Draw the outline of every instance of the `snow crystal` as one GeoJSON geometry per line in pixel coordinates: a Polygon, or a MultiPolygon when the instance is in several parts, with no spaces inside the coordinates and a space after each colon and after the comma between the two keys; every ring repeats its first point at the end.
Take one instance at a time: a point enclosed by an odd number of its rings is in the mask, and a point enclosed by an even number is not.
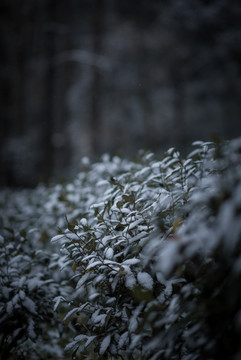
{"type": "Polygon", "coordinates": [[[139,272],[137,275],[137,279],[140,285],[145,288],[149,290],[152,290],[153,286],[153,280],[152,278],[148,273],[144,272],[139,272]]]}

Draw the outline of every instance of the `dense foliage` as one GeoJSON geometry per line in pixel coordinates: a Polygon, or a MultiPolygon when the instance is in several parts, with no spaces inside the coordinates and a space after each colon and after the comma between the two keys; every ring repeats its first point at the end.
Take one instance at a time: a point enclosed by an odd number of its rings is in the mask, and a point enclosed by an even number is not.
{"type": "Polygon", "coordinates": [[[9,229],[5,229],[0,237],[0,282],[1,286],[0,299],[0,357],[2,360],[9,359],[43,359],[48,358],[57,359],[62,355],[60,335],[62,325],[53,313],[52,308],[52,298],[60,293],[59,283],[54,280],[51,257],[47,252],[37,248],[28,239],[28,235],[24,232],[19,233],[9,229]]]}
{"type": "Polygon", "coordinates": [[[1,191],[1,203],[9,202],[1,218],[3,230],[1,240],[1,301],[1,355],[6,352],[4,359],[72,357],[79,359],[183,359],[217,359],[223,357],[235,360],[241,355],[240,339],[241,331],[241,292],[240,287],[241,269],[241,139],[222,144],[196,142],[194,150],[185,159],[173,148],[168,150],[163,159],[159,160],[151,153],[141,152],[135,162],[105,155],[98,163],[91,164],[87,159],[83,159],[83,170],[72,183],[15,192],[1,191]],[[29,355],[27,349],[38,337],[36,355],[29,355]],[[66,340],[65,355],[60,350],[66,340]],[[52,237],[52,247],[45,242],[52,237]],[[41,340],[44,331],[45,343],[41,340]]]}

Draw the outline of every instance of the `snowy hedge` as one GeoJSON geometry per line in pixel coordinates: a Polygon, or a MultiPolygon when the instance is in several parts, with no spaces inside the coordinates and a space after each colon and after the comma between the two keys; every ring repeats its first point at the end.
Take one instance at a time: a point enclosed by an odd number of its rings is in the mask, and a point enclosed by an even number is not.
{"type": "Polygon", "coordinates": [[[19,233],[9,229],[5,229],[0,237],[0,282],[1,286],[0,299],[0,358],[4,360],[11,359],[34,359],[47,358],[58,359],[62,352],[62,344],[60,338],[60,333],[62,325],[55,314],[53,314],[52,307],[53,298],[60,293],[59,283],[54,280],[53,274],[51,256],[46,252],[35,247],[32,247],[27,234],[23,232],[19,233]]]}
{"type": "MultiPolygon", "coordinates": [[[[92,164],[87,159],[83,159],[83,169],[73,182],[49,187],[39,186],[36,190],[18,192],[2,191],[2,203],[7,200],[9,205],[2,217],[2,225],[14,227],[18,230],[35,228],[30,237],[30,243],[42,248],[51,236],[53,248],[47,246],[51,281],[46,283],[51,288],[46,299],[46,305],[50,312],[49,297],[53,300],[55,312],[63,317],[64,336],[67,341],[65,348],[67,359],[70,355],[79,359],[193,359],[217,359],[222,357],[237,360],[241,355],[239,340],[241,333],[241,291],[239,286],[241,273],[241,139],[222,144],[196,142],[193,152],[184,158],[173,148],[168,150],[164,157],[160,160],[150,153],[140,153],[135,162],[105,155],[99,162],[92,164]],[[67,287],[65,279],[70,280],[67,287]]],[[[15,293],[22,291],[21,286],[14,289],[15,293]]],[[[59,353],[59,358],[66,356],[59,353]]]]}
{"type": "MultiPolygon", "coordinates": [[[[100,356],[108,354],[114,357],[153,359],[198,358],[214,358],[220,349],[222,354],[231,340],[237,345],[228,349],[230,358],[232,352],[239,351],[239,345],[235,340],[239,333],[238,325],[232,324],[233,316],[238,316],[239,291],[231,296],[231,309],[225,321],[222,314],[228,309],[226,303],[215,294],[224,285],[220,281],[226,282],[240,280],[239,273],[227,273],[224,264],[235,261],[219,242],[224,242],[238,256],[239,227],[235,227],[236,236],[235,241],[230,234],[232,223],[241,223],[239,213],[234,207],[241,189],[237,184],[240,179],[240,169],[239,140],[221,148],[209,143],[196,143],[197,148],[185,159],[181,159],[180,154],[174,149],[170,149],[162,161],[155,160],[151,154],[144,155],[139,164],[130,163],[128,169],[109,181],[104,172],[94,177],[99,179],[96,186],[103,189],[97,197],[88,199],[89,209],[80,220],[69,225],[65,232],[54,237],[53,241],[60,241],[66,258],[66,265],[71,265],[75,273],[73,277],[76,285],[71,298],[66,300],[69,305],[69,312],[65,315],[65,319],[74,323],[78,336],[65,348],[81,358],[88,356],[88,351],[95,352],[100,356]],[[222,347],[218,345],[221,337],[226,337],[222,347]],[[224,330],[231,320],[231,332],[224,330]],[[210,305],[209,296],[218,298],[210,305]],[[216,326],[211,324],[216,318],[220,319],[216,326]],[[211,285],[213,293],[205,293],[211,285]],[[214,315],[216,300],[219,304],[214,315]],[[228,254],[227,259],[219,254],[228,254]],[[227,219],[228,211],[225,207],[231,211],[227,219]]],[[[224,292],[228,297],[228,288],[224,292]]],[[[237,285],[235,281],[234,291],[237,285]]]]}

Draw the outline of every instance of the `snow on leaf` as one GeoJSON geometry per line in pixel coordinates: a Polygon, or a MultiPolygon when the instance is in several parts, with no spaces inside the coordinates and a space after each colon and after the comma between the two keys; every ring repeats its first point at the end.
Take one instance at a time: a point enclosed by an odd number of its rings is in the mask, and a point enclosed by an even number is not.
{"type": "Polygon", "coordinates": [[[110,344],[111,339],[111,335],[110,334],[106,336],[102,341],[100,346],[100,350],[99,351],[100,355],[103,355],[106,351],[110,344]]]}
{"type": "Polygon", "coordinates": [[[84,346],[86,349],[96,338],[96,336],[88,336],[87,340],[84,346]]]}
{"type": "Polygon", "coordinates": [[[89,208],[93,208],[93,209],[97,208],[104,207],[105,203],[106,202],[101,202],[96,204],[90,205],[92,206],[89,208]]]}
{"type": "Polygon", "coordinates": [[[59,240],[64,238],[66,236],[63,234],[59,235],[57,235],[52,238],[51,241],[53,243],[60,241],[59,240]]]}
{"type": "Polygon", "coordinates": [[[86,218],[82,218],[80,221],[80,223],[84,226],[88,225],[87,224],[87,219],[86,218]]]}
{"type": "Polygon", "coordinates": [[[80,240],[79,236],[77,234],[71,233],[69,233],[65,236],[70,240],[80,240]]]}
{"type": "Polygon", "coordinates": [[[192,145],[195,146],[203,146],[204,144],[204,142],[202,141],[197,140],[197,141],[192,142],[192,145]]]}
{"type": "Polygon", "coordinates": [[[58,307],[60,303],[60,302],[65,300],[63,296],[60,296],[56,297],[52,300],[55,301],[54,310],[55,312],[58,307]]]}
{"type": "Polygon", "coordinates": [[[90,272],[88,272],[82,276],[79,280],[76,286],[76,289],[80,288],[88,279],[90,275],[90,272]]]}
{"type": "Polygon", "coordinates": [[[139,263],[140,263],[140,259],[134,258],[130,258],[132,259],[128,259],[123,262],[122,265],[135,265],[139,263]]]}
{"type": "Polygon", "coordinates": [[[113,258],[114,252],[112,248],[107,248],[105,252],[105,256],[106,258],[111,260],[113,258]]]}
{"type": "Polygon", "coordinates": [[[128,340],[129,335],[127,330],[126,332],[125,332],[121,335],[119,340],[119,344],[118,344],[120,349],[124,347],[122,346],[125,346],[128,340]]]}
{"type": "Polygon", "coordinates": [[[98,260],[92,263],[87,266],[86,270],[88,270],[92,269],[98,265],[102,264],[102,262],[98,260]]]}
{"type": "Polygon", "coordinates": [[[13,304],[11,301],[7,303],[7,309],[6,309],[8,314],[11,314],[13,311],[13,304]]]}
{"type": "Polygon", "coordinates": [[[19,281],[19,286],[20,288],[24,286],[23,285],[26,281],[26,276],[22,276],[19,281]]]}
{"type": "Polygon", "coordinates": [[[92,318],[91,318],[94,324],[100,324],[102,326],[104,325],[105,321],[107,315],[105,314],[98,314],[100,315],[92,316],[92,318]]]}
{"type": "Polygon", "coordinates": [[[136,331],[134,330],[136,330],[138,326],[138,322],[137,322],[136,318],[132,317],[130,320],[129,327],[129,331],[132,333],[136,331]]]}
{"type": "Polygon", "coordinates": [[[19,300],[19,294],[17,294],[13,297],[12,302],[15,306],[18,302],[19,300]]]}
{"type": "Polygon", "coordinates": [[[121,212],[124,214],[129,214],[130,213],[130,209],[125,208],[121,208],[121,212]]]}
{"type": "Polygon", "coordinates": [[[66,320],[69,318],[79,310],[78,306],[77,308],[74,308],[69,311],[65,316],[63,320],[65,321],[66,320]]]}
{"type": "Polygon", "coordinates": [[[112,235],[107,235],[103,237],[102,240],[103,245],[106,245],[108,241],[109,243],[110,239],[111,241],[113,237],[112,236],[112,235]]]}
{"type": "Polygon", "coordinates": [[[147,175],[145,174],[149,172],[150,172],[150,168],[148,167],[144,167],[144,168],[137,172],[136,175],[137,176],[147,175]]]}
{"type": "Polygon", "coordinates": [[[115,261],[111,260],[109,260],[105,259],[103,262],[103,264],[108,265],[115,265],[119,266],[119,263],[115,261]]]}
{"type": "Polygon", "coordinates": [[[41,286],[42,285],[42,281],[40,280],[36,277],[33,278],[29,279],[28,278],[27,284],[29,291],[33,291],[36,288],[41,286]]]}
{"type": "Polygon", "coordinates": [[[1,290],[2,290],[3,297],[6,299],[9,297],[10,289],[4,286],[4,288],[3,286],[1,290]]]}
{"type": "MultiPolygon", "coordinates": [[[[144,237],[148,235],[149,234],[145,231],[142,231],[135,236],[130,239],[130,243],[137,241],[144,237]]],[[[140,228],[139,226],[139,229],[142,230],[143,227],[145,228],[144,230],[146,230],[146,229],[147,228],[143,226],[141,229],[140,228]]]]}
{"type": "Polygon", "coordinates": [[[34,302],[28,297],[26,297],[22,302],[23,306],[29,311],[33,314],[36,314],[36,306],[34,302]]]}
{"type": "Polygon", "coordinates": [[[136,280],[134,275],[131,271],[130,268],[124,265],[123,268],[124,266],[125,274],[125,284],[128,289],[133,289],[136,284],[136,280]]]}
{"type": "Polygon", "coordinates": [[[134,229],[133,228],[137,227],[137,225],[139,225],[142,221],[143,223],[143,219],[141,219],[143,218],[139,219],[130,224],[129,229],[130,230],[134,229]]]}
{"type": "Polygon", "coordinates": [[[26,295],[25,295],[24,291],[20,290],[19,292],[19,296],[22,301],[24,299],[26,295]]]}
{"type": "Polygon", "coordinates": [[[109,182],[106,180],[99,180],[97,184],[97,186],[104,186],[109,185],[109,182]]]}
{"type": "Polygon", "coordinates": [[[34,323],[32,319],[30,319],[29,322],[28,330],[28,334],[30,338],[30,339],[34,339],[36,338],[36,334],[34,328],[34,323]]]}
{"type": "Polygon", "coordinates": [[[153,280],[151,276],[146,272],[139,272],[137,275],[137,279],[140,285],[146,289],[151,290],[152,290],[153,286],[153,280]]]}
{"type": "Polygon", "coordinates": [[[79,341],[74,341],[70,343],[65,346],[64,351],[67,352],[71,350],[74,351],[77,349],[79,349],[77,348],[81,345],[77,342],[79,341]]]}

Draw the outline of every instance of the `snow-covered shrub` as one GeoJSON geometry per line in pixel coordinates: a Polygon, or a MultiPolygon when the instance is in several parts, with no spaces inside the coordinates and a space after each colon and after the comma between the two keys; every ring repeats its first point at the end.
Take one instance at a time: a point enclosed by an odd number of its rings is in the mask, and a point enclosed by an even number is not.
{"type": "Polygon", "coordinates": [[[74,207],[77,208],[77,204],[69,201],[68,197],[66,195],[67,191],[66,190],[67,185],[63,184],[52,185],[48,187],[42,184],[34,189],[21,189],[17,190],[9,189],[0,189],[0,206],[1,210],[0,219],[0,224],[4,227],[14,228],[17,231],[21,231],[27,229],[36,229],[31,235],[31,239],[39,244],[41,244],[45,247],[49,245],[49,238],[55,234],[56,228],[64,226],[65,222],[65,215],[71,216],[74,207]]]}
{"type": "Polygon", "coordinates": [[[170,236],[165,240],[161,235],[149,241],[144,251],[146,263],[152,264],[152,272],[164,286],[154,300],[149,302],[144,311],[143,320],[138,330],[138,343],[143,344],[143,351],[149,359],[219,359],[223,358],[236,360],[241,357],[241,290],[240,286],[241,280],[241,139],[231,142],[220,149],[219,157],[207,162],[208,173],[202,175],[183,211],[185,220],[175,233],[174,237],[170,236]]]}
{"type": "MultiPolygon", "coordinates": [[[[116,158],[112,161],[119,166],[119,175],[110,177],[111,171],[107,170],[114,166],[110,161],[92,165],[85,175],[86,183],[79,184],[88,205],[80,219],[69,223],[67,229],[52,239],[53,242],[60,242],[67,266],[71,265],[74,272],[73,279],[74,288],[72,297],[67,299],[60,297],[56,298],[56,309],[60,302],[66,301],[69,305],[69,312],[64,315],[64,320],[72,323],[76,330],[77,334],[71,343],[67,345],[66,350],[70,350],[72,354],[84,358],[90,352],[98,357],[109,355],[116,357],[144,358],[143,345],[139,340],[141,335],[136,335],[145,315],[147,303],[159,302],[158,297],[160,293],[164,293],[165,286],[153,271],[153,265],[147,262],[142,248],[161,232],[164,239],[175,236],[176,230],[183,220],[183,207],[193,192],[197,181],[201,176],[209,171],[204,165],[204,159],[213,156],[212,144],[197,143],[198,148],[186,160],[181,159],[180,154],[174,149],[169,150],[162,161],[155,160],[152,154],[143,154],[138,163],[130,162],[123,165],[120,159],[116,158]]],[[[150,326],[146,331],[151,334],[150,326]]]]}
{"type": "Polygon", "coordinates": [[[99,162],[92,164],[84,158],[83,170],[72,182],[48,187],[42,185],[32,190],[11,191],[7,190],[0,191],[0,205],[3,209],[0,220],[3,226],[16,229],[12,232],[1,231],[1,325],[1,352],[11,353],[11,359],[63,358],[60,347],[65,339],[67,354],[80,359],[140,359],[147,360],[196,359],[213,360],[223,357],[233,360],[239,359],[241,355],[239,344],[241,332],[241,292],[239,288],[241,277],[241,164],[240,156],[241,140],[235,140],[221,146],[210,143],[196,142],[194,151],[184,159],[174,148],[168,150],[163,159],[159,160],[149,153],[142,153],[135,162],[105,155],[99,162]],[[56,309],[62,315],[64,330],[59,339],[60,322],[52,313],[53,297],[56,309]],[[55,247],[47,245],[51,236],[55,247]],[[68,277],[70,288],[62,280],[68,277]],[[35,283],[39,285],[31,291],[35,283]],[[27,229],[26,237],[22,230],[27,229]],[[27,301],[33,305],[25,306],[27,301]],[[63,271],[56,270],[59,266],[63,271]]]}
{"type": "Polygon", "coordinates": [[[82,216],[88,211],[91,204],[98,201],[103,195],[103,185],[99,180],[105,178],[109,179],[112,176],[116,176],[127,171],[135,165],[136,170],[142,166],[118,157],[110,158],[107,154],[102,156],[101,160],[97,163],[91,164],[87,158],[83,158],[82,170],[72,182],[55,184],[48,186],[41,184],[34,189],[19,189],[15,190],[6,188],[0,189],[0,227],[6,227],[13,228],[17,231],[28,229],[33,229],[37,230],[31,236],[32,240],[42,244],[46,247],[49,243],[49,238],[55,234],[57,228],[63,228],[66,224],[66,215],[69,221],[73,221],[74,219],[82,216]]]}
{"type": "Polygon", "coordinates": [[[21,234],[9,229],[5,229],[0,236],[0,358],[4,360],[13,359],[59,359],[63,358],[62,347],[63,347],[60,335],[61,325],[53,311],[53,298],[58,295],[60,290],[59,285],[53,278],[53,272],[51,268],[51,256],[46,252],[30,245],[32,243],[28,241],[27,234],[23,232],[21,234]]]}

